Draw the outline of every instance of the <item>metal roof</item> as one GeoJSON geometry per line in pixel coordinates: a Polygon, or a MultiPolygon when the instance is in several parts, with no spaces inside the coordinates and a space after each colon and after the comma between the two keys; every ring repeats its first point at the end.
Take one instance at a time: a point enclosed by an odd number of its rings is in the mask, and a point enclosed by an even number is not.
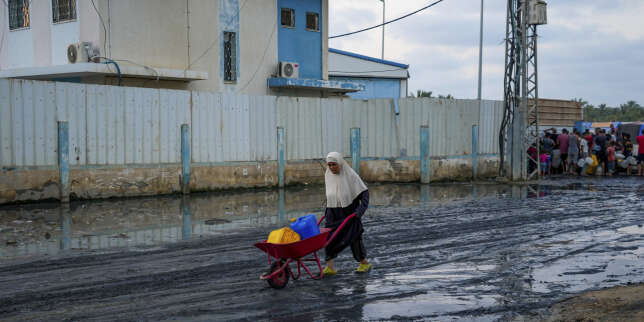
{"type": "Polygon", "coordinates": [[[372,57],[362,55],[337,49],[331,48],[329,48],[329,52],[354,57],[360,59],[366,60],[379,63],[393,66],[406,69],[409,68],[409,65],[404,64],[387,60],[380,59],[372,57]]]}

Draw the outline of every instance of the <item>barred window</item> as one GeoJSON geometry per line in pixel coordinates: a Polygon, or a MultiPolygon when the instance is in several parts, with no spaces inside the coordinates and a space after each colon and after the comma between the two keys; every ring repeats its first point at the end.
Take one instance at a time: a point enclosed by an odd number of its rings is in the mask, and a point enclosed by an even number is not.
{"type": "Polygon", "coordinates": [[[9,16],[9,29],[12,30],[23,28],[26,28],[30,26],[30,13],[29,0],[8,0],[9,16]]]}
{"type": "Polygon", "coordinates": [[[306,15],[306,29],[312,31],[319,31],[319,17],[318,13],[307,12],[306,15]]]}
{"type": "Polygon", "coordinates": [[[77,19],[76,10],[76,0],[52,0],[52,19],[53,23],[55,23],[73,20],[77,19]]]}
{"type": "Polygon", "coordinates": [[[290,8],[281,8],[281,26],[284,27],[291,27],[291,28],[295,27],[295,10],[290,8]]]}
{"type": "Polygon", "coordinates": [[[224,42],[223,47],[224,67],[224,81],[231,82],[235,82],[237,73],[236,68],[236,32],[224,32],[223,35],[224,42]]]}

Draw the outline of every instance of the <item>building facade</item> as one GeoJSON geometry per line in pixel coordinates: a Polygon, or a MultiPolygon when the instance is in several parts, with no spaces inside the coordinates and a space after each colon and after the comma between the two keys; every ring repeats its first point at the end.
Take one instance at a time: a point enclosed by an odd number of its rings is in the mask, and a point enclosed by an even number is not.
{"type": "Polygon", "coordinates": [[[397,98],[406,97],[408,92],[409,69],[409,65],[362,55],[346,51],[330,48],[328,53],[329,69],[329,79],[338,81],[351,82],[359,85],[364,88],[358,92],[347,93],[351,98],[358,99],[387,98],[397,98]]]}
{"type": "Polygon", "coordinates": [[[0,40],[0,78],[19,78],[130,86],[197,90],[258,95],[326,96],[361,89],[350,83],[328,80],[327,54],[328,0],[277,0],[255,1],[223,0],[188,0],[184,1],[162,0],[7,0],[7,6],[2,6],[0,17],[3,24],[0,40]],[[68,46],[83,42],[90,42],[94,55],[104,57],[91,62],[69,63],[68,46]],[[293,62],[299,69],[299,76],[282,77],[278,69],[280,61],[293,62]]]}

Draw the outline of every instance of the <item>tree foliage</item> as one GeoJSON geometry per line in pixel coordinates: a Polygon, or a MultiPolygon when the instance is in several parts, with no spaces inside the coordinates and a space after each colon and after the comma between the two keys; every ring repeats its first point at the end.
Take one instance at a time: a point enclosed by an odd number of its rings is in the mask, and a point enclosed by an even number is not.
{"type": "MultiPolygon", "coordinates": [[[[413,92],[411,93],[410,94],[411,97],[423,97],[432,98],[436,96],[434,96],[432,91],[417,90],[415,96],[413,92]]],[[[440,95],[439,93],[438,98],[443,99],[454,99],[454,97],[450,94],[444,95],[440,95]]]]}
{"type": "Polygon", "coordinates": [[[574,101],[581,103],[583,111],[583,115],[584,121],[596,122],[619,121],[625,122],[644,121],[644,107],[640,106],[637,102],[631,100],[617,107],[609,107],[605,104],[600,104],[596,107],[590,104],[581,98],[574,99],[574,101]]]}

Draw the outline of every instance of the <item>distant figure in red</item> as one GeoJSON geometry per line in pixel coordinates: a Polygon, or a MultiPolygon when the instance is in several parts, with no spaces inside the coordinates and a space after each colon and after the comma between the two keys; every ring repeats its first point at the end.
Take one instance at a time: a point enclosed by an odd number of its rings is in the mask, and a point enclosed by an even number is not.
{"type": "Polygon", "coordinates": [[[642,130],[640,134],[641,135],[637,137],[638,147],[638,154],[637,158],[638,168],[638,175],[643,176],[644,174],[644,130],[642,130]]]}

